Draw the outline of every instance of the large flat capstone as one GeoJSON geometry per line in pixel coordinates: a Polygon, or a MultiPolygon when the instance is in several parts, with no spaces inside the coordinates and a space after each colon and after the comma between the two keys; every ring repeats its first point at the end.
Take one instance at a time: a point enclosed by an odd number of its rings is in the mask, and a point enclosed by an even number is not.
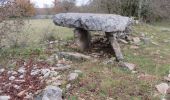
{"type": "Polygon", "coordinates": [[[131,18],[118,15],[110,14],[99,14],[83,13],[60,13],[55,15],[53,20],[56,25],[65,27],[74,28],[81,28],[85,30],[91,31],[95,31],[112,32],[122,32],[126,31],[127,28],[132,24],[133,20],[131,18]]]}

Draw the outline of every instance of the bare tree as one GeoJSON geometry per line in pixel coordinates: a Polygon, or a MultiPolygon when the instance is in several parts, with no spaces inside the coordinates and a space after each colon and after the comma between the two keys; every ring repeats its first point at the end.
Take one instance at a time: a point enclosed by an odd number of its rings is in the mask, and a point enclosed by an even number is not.
{"type": "Polygon", "coordinates": [[[72,10],[75,6],[76,0],[62,0],[58,1],[60,0],[55,0],[54,3],[54,7],[56,11],[63,12],[68,12],[72,10]]]}
{"type": "Polygon", "coordinates": [[[24,22],[21,17],[21,12],[22,10],[18,6],[15,1],[16,0],[1,0],[0,3],[0,49],[2,46],[1,41],[3,40],[1,39],[7,38],[10,33],[14,33],[14,32],[16,33],[20,31],[22,26],[23,26],[24,22]],[[11,19],[12,18],[14,19],[11,19]]]}

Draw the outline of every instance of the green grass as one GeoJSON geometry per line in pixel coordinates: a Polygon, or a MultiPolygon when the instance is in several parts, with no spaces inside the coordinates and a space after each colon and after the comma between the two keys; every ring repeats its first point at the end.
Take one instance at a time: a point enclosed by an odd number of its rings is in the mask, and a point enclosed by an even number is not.
{"type": "Polygon", "coordinates": [[[58,37],[65,40],[70,39],[73,37],[73,32],[72,30],[74,29],[72,29],[61,27],[54,25],[53,21],[51,20],[53,19],[29,19],[31,20],[26,20],[25,23],[25,27],[24,25],[22,33],[23,35],[27,34],[27,38],[30,45],[35,44],[37,45],[41,40],[44,36],[45,34],[49,35],[47,34],[53,34],[54,36],[54,37],[58,38],[58,37]]]}

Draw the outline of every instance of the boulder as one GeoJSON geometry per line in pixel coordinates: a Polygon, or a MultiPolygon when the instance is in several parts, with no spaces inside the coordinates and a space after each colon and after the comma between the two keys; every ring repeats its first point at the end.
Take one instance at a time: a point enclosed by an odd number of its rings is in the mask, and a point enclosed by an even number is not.
{"type": "Polygon", "coordinates": [[[81,61],[84,60],[82,61],[87,60],[92,60],[92,58],[91,57],[80,53],[72,52],[59,52],[58,54],[60,58],[64,58],[75,61],[81,61]]]}
{"type": "Polygon", "coordinates": [[[155,86],[159,93],[163,94],[167,94],[167,89],[168,91],[169,87],[167,83],[162,83],[160,84],[155,86]]]}
{"type": "Polygon", "coordinates": [[[63,100],[62,97],[62,91],[59,87],[53,86],[47,86],[41,93],[36,96],[35,96],[33,100],[63,100]]]}
{"type": "Polygon", "coordinates": [[[110,14],[100,14],[84,13],[59,13],[61,14],[56,14],[53,19],[53,21],[55,24],[56,25],[65,27],[74,28],[81,28],[85,30],[91,31],[95,31],[112,32],[123,32],[127,30],[129,26],[133,23],[133,20],[131,18],[118,15],[110,14]]]}

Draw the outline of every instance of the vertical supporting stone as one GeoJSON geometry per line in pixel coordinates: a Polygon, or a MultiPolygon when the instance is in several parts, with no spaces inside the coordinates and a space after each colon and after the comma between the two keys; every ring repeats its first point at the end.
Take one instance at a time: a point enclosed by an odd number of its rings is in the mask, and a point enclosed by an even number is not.
{"type": "Polygon", "coordinates": [[[75,41],[77,45],[81,48],[82,51],[87,50],[89,49],[90,45],[91,37],[90,33],[86,30],[80,28],[76,28],[74,31],[74,34],[76,41],[75,41]]]}
{"type": "Polygon", "coordinates": [[[120,61],[124,59],[124,58],[119,45],[116,37],[116,34],[112,33],[106,33],[106,37],[108,38],[111,43],[112,46],[115,53],[115,54],[117,61],[120,61]]]}

